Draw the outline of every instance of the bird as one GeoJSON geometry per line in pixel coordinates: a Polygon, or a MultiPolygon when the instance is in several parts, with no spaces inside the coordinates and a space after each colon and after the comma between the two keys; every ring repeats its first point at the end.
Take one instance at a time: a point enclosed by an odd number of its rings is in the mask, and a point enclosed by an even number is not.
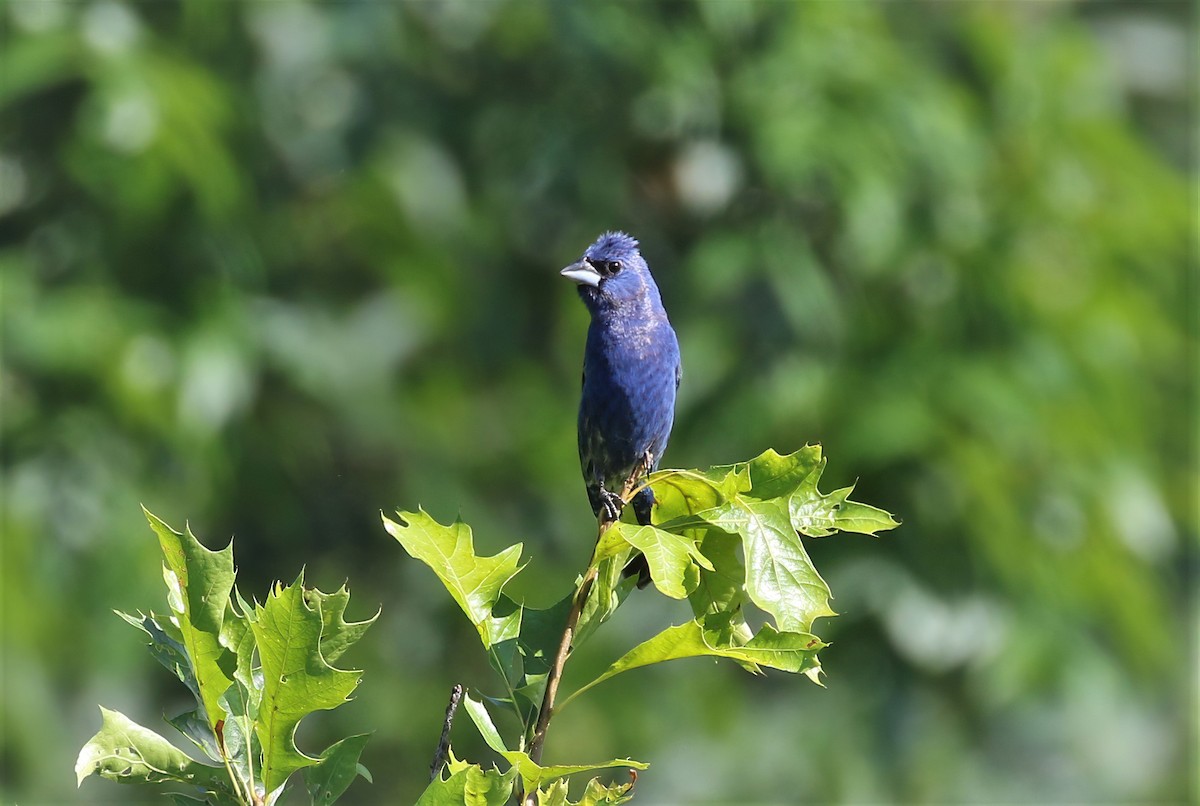
{"type": "MultiPolygon", "coordinates": [[[[620,230],[602,233],[575,262],[561,270],[561,275],[575,282],[578,293],[590,315],[583,360],[582,390],[578,415],[578,451],[589,502],[602,527],[617,520],[624,505],[621,494],[628,479],[638,480],[658,467],[671,434],[682,371],[678,339],[665,310],[658,289],[636,239],[620,230]]],[[[636,494],[631,502],[638,524],[649,525],[655,496],[648,485],[636,494]]],[[[637,573],[639,588],[650,582],[649,567],[640,553],[624,569],[627,577],[637,573]]]]}

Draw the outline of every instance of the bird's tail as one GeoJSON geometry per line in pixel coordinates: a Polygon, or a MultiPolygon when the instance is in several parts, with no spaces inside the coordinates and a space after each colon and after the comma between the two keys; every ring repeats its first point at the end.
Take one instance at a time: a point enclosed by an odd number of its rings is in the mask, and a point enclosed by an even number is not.
{"type": "Polygon", "coordinates": [[[627,563],[622,572],[623,577],[628,577],[637,576],[637,589],[643,589],[649,585],[652,580],[648,563],[644,554],[638,553],[627,563]]]}

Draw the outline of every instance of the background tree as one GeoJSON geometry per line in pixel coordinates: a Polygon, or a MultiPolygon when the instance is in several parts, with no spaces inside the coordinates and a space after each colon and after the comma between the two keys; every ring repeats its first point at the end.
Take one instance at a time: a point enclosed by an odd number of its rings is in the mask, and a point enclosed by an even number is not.
{"type": "MultiPolygon", "coordinates": [[[[555,746],[567,757],[635,756],[656,762],[638,786],[645,800],[1186,800],[1188,785],[1188,593],[1196,536],[1194,242],[1187,193],[1193,116],[1186,82],[1193,13],[1189,4],[556,3],[546,2],[145,3],[9,0],[0,7],[0,278],[3,294],[2,797],[19,802],[111,797],[101,783],[73,795],[72,763],[102,701],[149,725],[171,691],[108,608],[130,611],[159,596],[158,557],[137,503],[209,537],[237,536],[244,591],[298,572],[326,591],[350,577],[365,618],[381,603],[385,614],[346,662],[391,675],[305,730],[339,736],[377,729],[364,757],[378,792],[402,802],[419,791],[445,703],[448,670],[470,686],[488,673],[433,579],[400,557],[378,526],[378,510],[419,502],[440,519],[487,524],[483,554],[522,540],[546,575],[578,568],[594,528],[576,471],[574,420],[585,312],[555,271],[603,229],[623,226],[640,237],[678,329],[687,369],[667,465],[695,467],[820,440],[834,459],[825,474],[906,519],[906,529],[881,542],[850,538],[810,547],[838,597],[823,659],[834,686],[746,685],[736,668],[676,677],[671,668],[615,679],[555,722],[555,746]]],[[[671,615],[671,602],[646,596],[573,662],[593,674],[671,615]]],[[[519,593],[551,603],[567,592],[533,587],[519,593]]]]}

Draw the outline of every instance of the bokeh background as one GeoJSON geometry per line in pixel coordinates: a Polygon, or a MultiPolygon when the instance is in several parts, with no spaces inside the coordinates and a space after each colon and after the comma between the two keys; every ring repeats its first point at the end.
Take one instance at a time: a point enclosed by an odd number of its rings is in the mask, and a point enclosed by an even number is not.
{"type": "MultiPolygon", "coordinates": [[[[905,525],[879,539],[842,535],[808,543],[843,615],[820,624],[828,689],[780,674],[754,679],[735,668],[688,660],[620,677],[574,705],[553,725],[547,760],[586,761],[627,754],[653,763],[638,785],[644,803],[1186,802],[1196,794],[1196,290],[1193,188],[1195,29],[1191,3],[509,2],[156,2],[8,0],[0,5],[0,279],[3,296],[3,677],[0,797],[8,803],[130,802],[134,791],[92,778],[75,792],[73,757],[99,724],[99,702],[154,726],[186,696],[111,611],[164,607],[158,549],[138,503],[218,547],[234,535],[240,587],[248,597],[301,570],[326,591],[350,580],[353,616],[383,615],[345,662],[368,671],[354,703],[302,725],[300,747],[315,753],[335,734],[376,731],[363,759],[376,778],[349,791],[351,803],[410,803],[423,785],[450,684],[492,685],[472,631],[429,574],[380,529],[378,510],[422,505],[444,522],[461,513],[487,553],[521,540],[532,562],[517,590],[542,606],[564,595],[590,547],[591,520],[576,467],[574,421],[586,312],[558,271],[604,228],[626,228],[640,238],[682,342],[685,372],[668,466],[705,466],[820,441],[830,458],[825,489],[858,481],[858,497],[899,514],[905,525]]],[[[657,595],[638,594],[568,668],[568,688],[685,612],[657,595]]],[[[490,760],[465,721],[454,732],[459,752],[490,760]]]]}

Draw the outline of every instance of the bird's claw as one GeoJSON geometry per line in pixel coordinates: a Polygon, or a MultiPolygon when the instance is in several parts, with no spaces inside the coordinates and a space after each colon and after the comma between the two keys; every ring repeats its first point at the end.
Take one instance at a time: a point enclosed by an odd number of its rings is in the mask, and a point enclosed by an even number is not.
{"type": "Polygon", "coordinates": [[[602,488],[600,492],[602,522],[606,524],[613,523],[619,520],[621,512],[626,502],[617,493],[606,490],[602,488]]]}

